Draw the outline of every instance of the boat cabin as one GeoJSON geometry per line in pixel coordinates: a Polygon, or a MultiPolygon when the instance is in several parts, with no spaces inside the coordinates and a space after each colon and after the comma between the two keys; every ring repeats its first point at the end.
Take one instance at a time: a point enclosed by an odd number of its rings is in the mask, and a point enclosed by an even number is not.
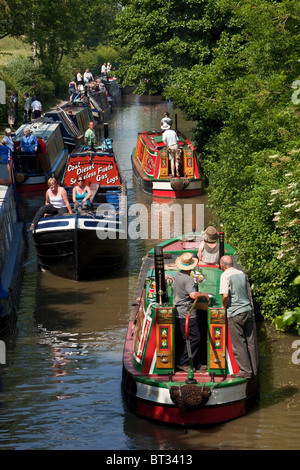
{"type": "Polygon", "coordinates": [[[47,187],[46,183],[49,176],[54,176],[58,179],[61,178],[68,153],[68,149],[65,145],[62,135],[59,123],[51,122],[41,118],[31,123],[20,126],[13,137],[14,143],[14,156],[13,154],[14,169],[18,186],[18,190],[43,190],[47,187]],[[24,129],[30,128],[31,134],[36,136],[38,143],[37,155],[32,158],[22,152],[20,146],[21,139],[24,135],[24,129]]]}
{"type": "MultiPolygon", "coordinates": [[[[138,135],[137,144],[135,150],[135,156],[139,162],[143,170],[148,177],[159,179],[168,179],[170,174],[168,152],[162,139],[163,132],[159,131],[160,132],[140,132],[138,135]]],[[[179,132],[177,134],[179,139],[178,143],[182,156],[182,163],[181,174],[189,178],[198,178],[200,177],[196,161],[195,148],[189,140],[179,132]]]]}

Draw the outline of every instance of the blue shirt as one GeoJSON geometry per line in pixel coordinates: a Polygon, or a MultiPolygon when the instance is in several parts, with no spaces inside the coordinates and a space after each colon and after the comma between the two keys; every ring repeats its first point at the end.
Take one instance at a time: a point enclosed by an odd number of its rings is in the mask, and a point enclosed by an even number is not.
{"type": "Polygon", "coordinates": [[[36,152],[36,147],[38,147],[38,144],[37,139],[35,135],[29,135],[28,137],[24,136],[23,136],[21,140],[20,145],[21,148],[24,153],[31,153],[36,152]]]}

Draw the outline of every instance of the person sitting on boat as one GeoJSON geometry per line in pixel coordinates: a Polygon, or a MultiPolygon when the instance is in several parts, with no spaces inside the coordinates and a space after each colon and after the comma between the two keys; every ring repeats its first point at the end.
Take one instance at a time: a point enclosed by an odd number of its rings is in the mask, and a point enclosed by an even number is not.
{"type": "Polygon", "coordinates": [[[50,178],[47,183],[49,188],[46,192],[46,196],[45,205],[40,208],[35,215],[33,219],[29,230],[33,232],[35,229],[39,221],[45,214],[54,215],[62,215],[67,213],[72,214],[72,209],[69,202],[66,190],[62,187],[59,184],[55,178],[50,178]]]}
{"type": "Polygon", "coordinates": [[[34,173],[35,163],[35,159],[37,152],[38,148],[38,144],[37,137],[31,133],[30,127],[24,128],[24,135],[20,142],[20,149],[23,155],[24,171],[27,173],[34,173]]]}
{"type": "Polygon", "coordinates": [[[94,124],[93,122],[89,122],[89,126],[87,130],[84,135],[84,142],[86,146],[91,147],[96,143],[96,138],[94,130],[94,124]]]}
{"type": "Polygon", "coordinates": [[[83,209],[90,208],[91,206],[90,199],[92,195],[91,191],[89,187],[90,186],[85,185],[84,182],[83,176],[78,175],[77,180],[77,185],[73,187],[72,196],[73,201],[75,206],[78,210],[83,209]]]}
{"type": "Polygon", "coordinates": [[[161,120],[161,121],[160,125],[162,126],[164,122],[168,124],[171,128],[172,127],[172,123],[173,123],[172,119],[169,117],[169,113],[165,111],[164,116],[161,120]]]}
{"type": "MultiPolygon", "coordinates": [[[[197,359],[200,343],[200,334],[197,317],[196,308],[191,313],[190,310],[195,300],[200,298],[209,301],[209,296],[205,293],[201,293],[196,290],[196,286],[193,279],[190,274],[199,261],[190,253],[186,252],[176,259],[176,265],[180,270],[175,276],[173,296],[174,301],[174,305],[176,308],[176,326],[181,333],[184,344],[183,352],[178,360],[177,368],[188,372],[190,371],[188,351],[186,342],[185,327],[186,317],[190,312],[189,325],[189,336],[192,358],[197,361],[197,359]]],[[[195,365],[199,367],[201,365],[197,364],[195,365]]]]}
{"type": "Polygon", "coordinates": [[[210,226],[205,229],[204,235],[204,240],[200,242],[198,252],[198,259],[200,264],[219,264],[219,245],[218,243],[219,235],[217,231],[214,226],[210,226]]]}
{"type": "Polygon", "coordinates": [[[225,254],[220,261],[220,266],[223,272],[220,278],[220,287],[219,292],[222,296],[222,301],[223,305],[227,310],[228,323],[234,356],[238,365],[241,370],[233,376],[250,379],[253,376],[257,375],[257,353],[255,339],[255,320],[251,300],[249,296],[247,279],[244,272],[233,267],[233,262],[231,256],[225,254]]]}
{"type": "Polygon", "coordinates": [[[175,167],[176,169],[176,175],[179,176],[179,171],[181,160],[181,153],[179,149],[178,142],[178,137],[175,131],[170,128],[170,125],[164,122],[160,129],[164,130],[162,135],[162,139],[164,143],[168,150],[169,158],[171,167],[171,171],[172,177],[175,177],[175,167]]]}

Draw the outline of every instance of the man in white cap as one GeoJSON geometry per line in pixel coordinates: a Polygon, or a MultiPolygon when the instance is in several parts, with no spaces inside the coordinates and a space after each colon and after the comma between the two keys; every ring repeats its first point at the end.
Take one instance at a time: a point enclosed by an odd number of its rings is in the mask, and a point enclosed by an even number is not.
{"type": "Polygon", "coordinates": [[[162,135],[162,139],[164,143],[168,150],[169,158],[171,167],[171,171],[172,177],[175,177],[175,166],[176,170],[177,176],[179,176],[179,170],[181,157],[181,153],[179,149],[178,142],[178,137],[175,131],[171,129],[169,124],[165,120],[160,128],[164,131],[162,135]]]}
{"type": "Polygon", "coordinates": [[[170,127],[172,127],[172,123],[173,123],[172,119],[170,117],[168,112],[166,112],[165,111],[164,116],[161,120],[161,121],[160,125],[162,126],[165,121],[170,127]]]}
{"type": "MultiPolygon", "coordinates": [[[[193,258],[193,254],[186,252],[176,259],[176,264],[180,269],[175,278],[173,295],[174,303],[176,310],[176,322],[181,332],[184,343],[184,347],[181,356],[178,360],[177,368],[186,372],[190,371],[188,352],[186,343],[185,328],[185,324],[186,318],[195,300],[200,298],[209,301],[209,297],[208,294],[198,292],[193,279],[190,274],[198,262],[197,258],[193,258]]],[[[197,355],[200,343],[200,334],[197,317],[196,308],[190,313],[189,326],[189,338],[193,360],[197,359],[197,355]]]]}

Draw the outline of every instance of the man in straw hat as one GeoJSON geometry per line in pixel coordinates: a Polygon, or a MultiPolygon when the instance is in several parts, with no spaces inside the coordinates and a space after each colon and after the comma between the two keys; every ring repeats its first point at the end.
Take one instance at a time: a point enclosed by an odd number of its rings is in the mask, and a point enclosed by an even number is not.
{"type": "MultiPolygon", "coordinates": [[[[209,297],[208,294],[198,292],[194,283],[194,281],[190,274],[192,270],[197,265],[198,261],[192,254],[187,252],[176,259],[176,265],[180,270],[175,277],[173,299],[174,297],[174,304],[176,307],[176,318],[177,326],[181,333],[184,343],[183,351],[178,361],[177,368],[186,372],[190,372],[188,352],[186,343],[185,328],[185,324],[186,318],[195,300],[200,298],[209,301],[209,297]]],[[[195,360],[199,349],[200,339],[200,334],[197,317],[196,308],[190,313],[189,328],[189,336],[192,356],[195,360]]]]}
{"type": "Polygon", "coordinates": [[[199,246],[198,255],[198,259],[201,264],[219,264],[219,245],[218,243],[219,235],[216,229],[212,226],[208,226],[204,233],[204,240],[200,242],[199,246]]]}

